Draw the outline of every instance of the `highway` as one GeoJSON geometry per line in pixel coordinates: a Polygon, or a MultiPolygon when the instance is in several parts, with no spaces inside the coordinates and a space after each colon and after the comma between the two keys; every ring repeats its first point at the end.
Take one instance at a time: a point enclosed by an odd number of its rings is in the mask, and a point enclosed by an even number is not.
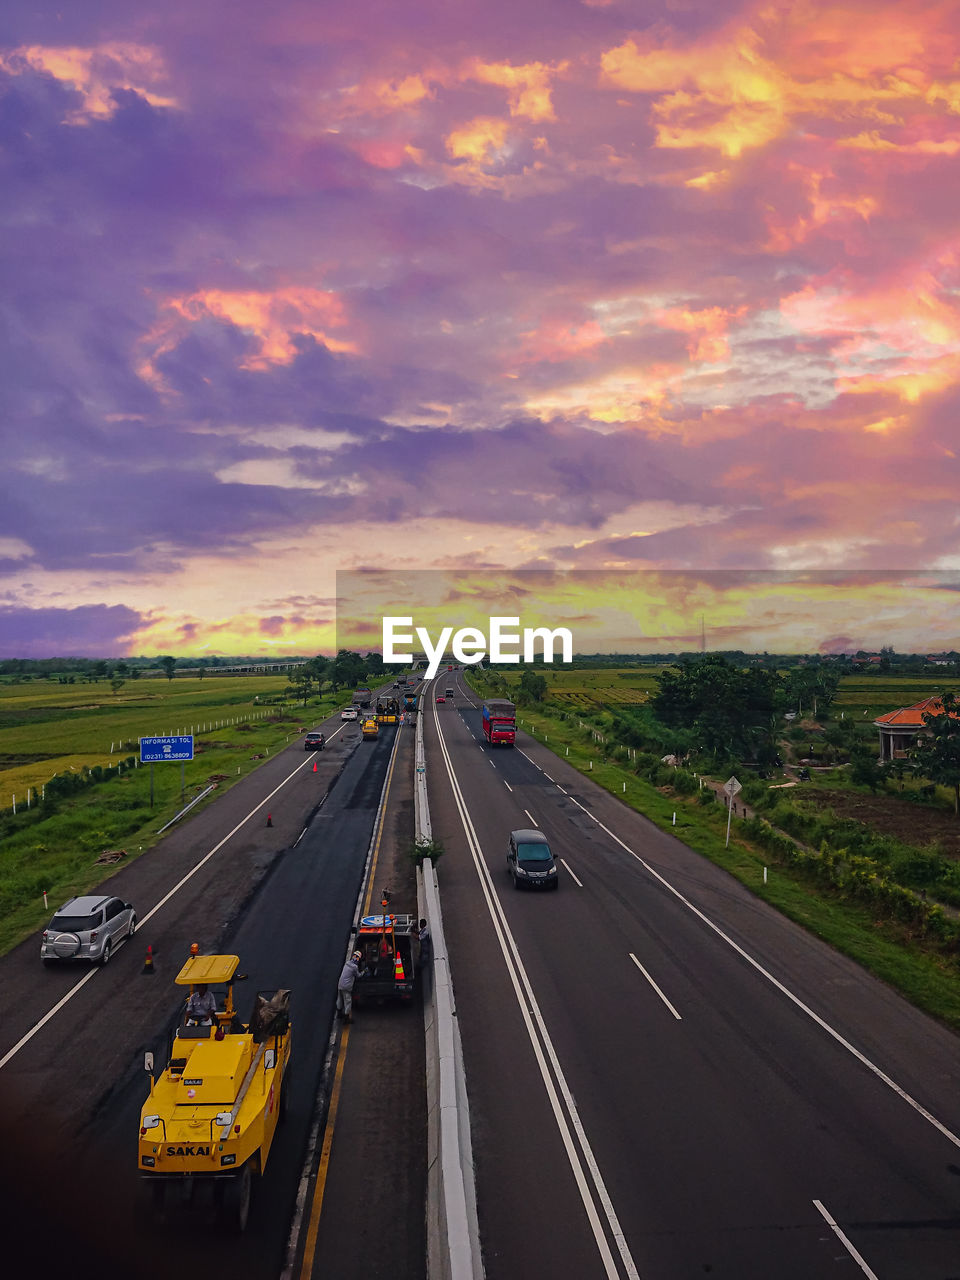
{"type": "Polygon", "coordinates": [[[0,961],[0,1152],[10,1244],[28,1252],[38,1265],[56,1265],[78,1278],[122,1270],[136,1277],[233,1275],[248,1280],[267,1280],[280,1274],[331,1027],[335,992],[396,730],[359,746],[359,726],[347,725],[321,753],[306,753],[297,741],[108,882],[110,890],[133,901],[141,916],[141,927],[102,970],[79,965],[46,970],[38,962],[39,940],[32,938],[0,961]],[[248,980],[237,987],[238,1006],[247,1015],[258,988],[292,987],[293,1051],[288,1111],[261,1181],[246,1236],[233,1240],[201,1216],[182,1215],[162,1230],[144,1221],[136,1202],[136,1130],[147,1083],[142,1067],[145,1049],[165,1060],[165,1033],[175,1019],[182,994],[172,983],[194,940],[205,951],[236,951],[248,980]],[[141,973],[148,941],[157,955],[153,977],[141,973]],[[67,1251],[49,1248],[54,1239],[71,1242],[67,1251]]]}
{"type": "Polygon", "coordinates": [[[480,715],[459,683],[456,700],[427,710],[428,771],[434,833],[446,846],[439,872],[470,1100],[482,1247],[488,1280],[527,1276],[659,1280],[702,1275],[810,1280],[830,1276],[874,1276],[881,1280],[943,1280],[960,1275],[960,1061],[957,1039],[856,967],[758,901],[723,873],[635,814],[521,733],[516,749],[481,746],[480,715]],[[542,828],[562,860],[559,892],[515,892],[506,872],[505,851],[511,828],[542,828]]]}
{"type": "MultiPolygon", "coordinates": [[[[467,1072],[484,1262],[489,1280],[557,1275],[578,1280],[672,1280],[686,1276],[948,1280],[960,1276],[960,1061],[957,1039],[756,899],[742,887],[521,734],[517,750],[484,748],[475,701],[460,685],[452,705],[432,701],[442,673],[424,706],[433,829],[447,850],[437,868],[467,1072]],[[562,859],[558,893],[514,892],[504,853],[511,828],[541,827],[562,859]]],[[[0,961],[0,1161],[12,1236],[41,1266],[53,1238],[70,1240],[69,1271],[78,1280],[119,1266],[139,1277],[229,1275],[257,1280],[280,1275],[325,1057],[332,1051],[333,999],[395,737],[358,745],[359,728],[350,724],[315,758],[295,742],[108,882],[149,918],[103,970],[41,968],[34,938],[0,961]],[[179,1001],[172,980],[194,940],[205,950],[235,950],[249,979],[237,990],[242,1010],[259,987],[293,987],[294,1041],[291,1105],[241,1242],[194,1218],[159,1231],[137,1215],[133,1137],[144,1092],[143,1050],[160,1050],[179,1001]],[[156,975],[140,973],[147,941],[156,951],[156,975]]],[[[292,1276],[340,1275],[362,1254],[369,1280],[422,1280],[424,1115],[422,1041],[415,1010],[361,1012],[340,1050],[342,1097],[325,1176],[310,1188],[292,1276]]],[[[411,733],[403,729],[385,818],[395,870],[410,833],[411,733]]],[[[385,852],[376,887],[392,872],[385,852]]]]}

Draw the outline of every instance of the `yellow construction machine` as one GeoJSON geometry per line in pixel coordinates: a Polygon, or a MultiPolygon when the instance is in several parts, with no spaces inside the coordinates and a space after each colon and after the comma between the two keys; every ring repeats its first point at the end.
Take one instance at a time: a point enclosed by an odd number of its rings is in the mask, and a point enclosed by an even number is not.
{"type": "Polygon", "coordinates": [[[137,1164],[156,1217],[162,1221],[176,1209],[197,1203],[212,1206],[222,1224],[238,1233],[246,1228],[254,1184],[266,1167],[277,1125],[284,1112],[291,1043],[288,991],[260,992],[249,1026],[238,1018],[232,996],[240,958],[234,955],[198,955],[196,945],[174,982],[191,990],[173,1036],[166,1067],[154,1078],[154,1054],[146,1053],[144,1066],[151,1078],[149,1095],[141,1110],[137,1164]]]}

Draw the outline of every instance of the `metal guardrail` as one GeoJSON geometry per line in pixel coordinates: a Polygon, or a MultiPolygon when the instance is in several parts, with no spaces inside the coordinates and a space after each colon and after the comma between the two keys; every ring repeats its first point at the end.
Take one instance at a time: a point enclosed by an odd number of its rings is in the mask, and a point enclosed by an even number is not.
{"type": "MultiPolygon", "coordinates": [[[[418,886],[433,945],[429,995],[425,1008],[428,1125],[427,1264],[429,1280],[481,1280],[484,1274],[480,1250],[468,1105],[462,1050],[435,871],[432,861],[424,858],[418,886]]],[[[432,840],[427,789],[426,761],[423,739],[423,714],[417,718],[415,762],[415,819],[417,840],[432,840]]]]}
{"type": "Polygon", "coordinates": [[[158,830],[157,835],[161,834],[188,813],[191,808],[217,788],[216,784],[212,784],[201,792],[192,800],[168,822],[158,830]]]}

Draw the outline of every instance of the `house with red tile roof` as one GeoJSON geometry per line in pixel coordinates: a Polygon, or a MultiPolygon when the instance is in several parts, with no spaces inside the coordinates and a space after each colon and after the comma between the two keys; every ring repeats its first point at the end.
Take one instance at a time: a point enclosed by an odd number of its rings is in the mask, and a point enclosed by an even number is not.
{"type": "MultiPolygon", "coordinates": [[[[944,709],[941,695],[933,695],[915,704],[886,713],[873,722],[880,732],[880,757],[882,761],[906,757],[915,744],[918,736],[927,731],[923,715],[941,715],[944,709]]],[[[958,716],[955,710],[951,715],[958,716]]]]}

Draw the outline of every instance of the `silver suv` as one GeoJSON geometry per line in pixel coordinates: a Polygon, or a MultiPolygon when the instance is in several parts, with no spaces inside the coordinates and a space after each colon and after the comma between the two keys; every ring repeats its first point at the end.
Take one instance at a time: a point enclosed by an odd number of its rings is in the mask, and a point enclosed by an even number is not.
{"type": "Polygon", "coordinates": [[[73,897],[63,905],[43,932],[40,956],[46,966],[60,961],[87,960],[104,965],[108,963],[112,952],[121,940],[132,936],[136,928],[137,918],[132,905],[115,897],[100,895],[73,897]]]}

